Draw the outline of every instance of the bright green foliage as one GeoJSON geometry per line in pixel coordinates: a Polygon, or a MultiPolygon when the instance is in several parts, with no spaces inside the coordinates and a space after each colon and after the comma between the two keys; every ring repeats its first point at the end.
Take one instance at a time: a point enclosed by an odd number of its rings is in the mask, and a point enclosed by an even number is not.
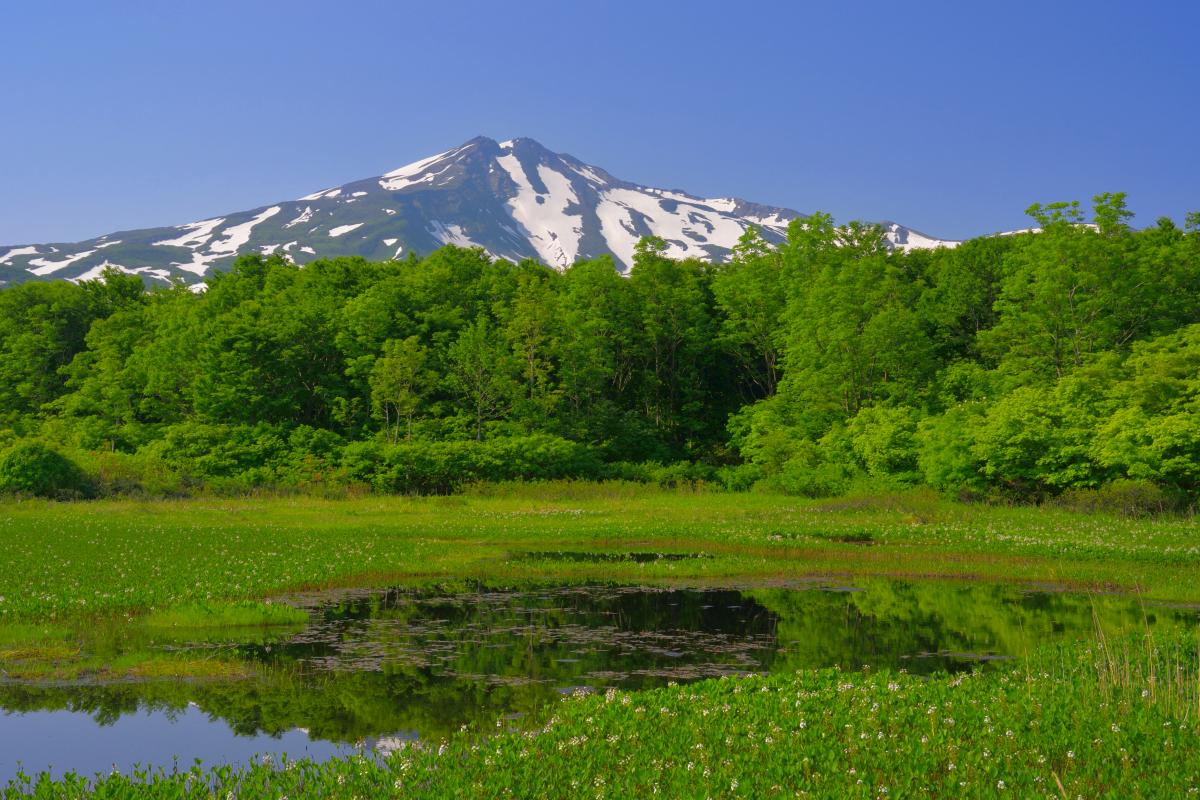
{"type": "Polygon", "coordinates": [[[752,486],[825,496],[865,482],[880,486],[922,483],[945,490],[1031,501],[1128,480],[1151,482],[1186,505],[1200,494],[1193,326],[1200,325],[1200,226],[1195,215],[1134,230],[1123,193],[1095,196],[1090,219],[1078,202],[1032,205],[1036,232],[978,238],[955,247],[907,252],[889,249],[881,227],[815,214],[792,221],[783,242],[748,229],[724,265],[669,258],[669,242],[649,237],[637,245],[631,275],[622,278],[607,258],[575,264],[560,274],[535,263],[494,260],[481,250],[448,246],[424,257],[374,264],[355,258],[319,260],[300,268],[281,257],[246,256],[197,294],[180,287],[146,292],[134,277],[113,273],[83,284],[29,283],[0,291],[0,421],[19,435],[40,437],[64,447],[139,463],[168,462],[182,492],[280,486],[325,488],[349,479],[381,487],[462,485],[494,471],[471,468],[458,478],[410,482],[361,473],[362,452],[404,440],[425,453],[453,451],[461,443],[541,436],[561,438],[591,451],[592,479],[618,474],[641,479],[684,461],[683,473],[743,490],[752,486]]]}
{"type": "Polygon", "coordinates": [[[518,362],[505,346],[503,341],[485,316],[481,316],[464,328],[448,351],[450,384],[461,400],[473,422],[475,439],[482,441],[485,422],[503,419],[510,413],[518,391],[516,376],[518,362]]]}
{"type": "Polygon", "coordinates": [[[23,441],[16,444],[0,454],[0,493],[10,493],[53,498],[74,498],[84,495],[87,489],[87,479],[78,465],[57,451],[37,441],[23,441]]]}
{"type": "Polygon", "coordinates": [[[395,443],[402,429],[406,437],[411,437],[413,419],[420,405],[422,393],[432,381],[432,375],[424,368],[429,354],[415,335],[402,340],[389,339],[384,342],[381,355],[375,362],[370,375],[372,406],[375,413],[383,422],[385,435],[390,443],[395,443]]]}
{"type": "Polygon", "coordinates": [[[718,307],[724,316],[721,322],[721,342],[738,361],[760,396],[769,397],[774,395],[780,378],[781,336],[781,323],[786,301],[781,254],[767,243],[754,227],[750,227],[735,246],[730,262],[715,273],[712,282],[712,290],[718,307]]]}
{"type": "Polygon", "coordinates": [[[349,477],[371,486],[381,492],[411,494],[444,494],[456,491],[471,483],[576,478],[599,474],[602,468],[589,448],[559,437],[540,434],[529,436],[512,436],[486,440],[424,441],[404,441],[387,446],[371,442],[356,443],[346,448],[342,457],[343,468],[349,477]]]}
{"type": "Polygon", "coordinates": [[[714,331],[706,266],[696,261],[676,261],[663,256],[667,246],[661,239],[646,237],[637,246],[630,281],[637,313],[634,322],[637,339],[634,394],[648,422],[663,440],[687,452],[713,427],[713,399],[710,395],[711,378],[715,371],[713,347],[714,331]]]}
{"type": "Polygon", "coordinates": [[[1128,476],[1191,492],[1200,489],[1200,326],[1192,325],[1166,336],[1136,345],[1124,366],[1124,379],[1117,384],[1113,393],[1120,404],[1114,414],[1100,425],[1092,447],[1097,462],[1128,476]]]}
{"type": "Polygon", "coordinates": [[[87,282],[78,286],[62,282],[26,283],[0,291],[0,418],[9,418],[36,411],[62,394],[65,382],[62,371],[85,346],[85,340],[92,322],[140,300],[140,280],[110,270],[101,281],[87,282]]]}
{"type": "Polygon", "coordinates": [[[913,409],[901,406],[891,407],[873,406],[863,409],[847,423],[844,435],[851,453],[868,475],[886,481],[889,477],[903,481],[916,482],[917,478],[917,453],[915,437],[918,416],[913,409]]]}

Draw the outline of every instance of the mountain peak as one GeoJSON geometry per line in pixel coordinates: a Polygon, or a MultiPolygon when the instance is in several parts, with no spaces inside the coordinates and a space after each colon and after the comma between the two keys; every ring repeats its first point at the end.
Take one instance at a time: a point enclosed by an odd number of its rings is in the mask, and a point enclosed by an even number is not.
{"type": "MultiPolygon", "coordinates": [[[[0,284],[54,278],[80,280],[98,277],[105,268],[115,268],[159,282],[184,277],[190,284],[215,270],[227,268],[238,255],[249,252],[281,253],[301,264],[322,257],[353,255],[381,261],[413,252],[424,254],[446,244],[482,248],[493,256],[515,260],[533,258],[561,270],[582,259],[610,255],[622,271],[631,267],[635,245],[642,236],[655,235],[665,240],[671,257],[723,260],[748,226],[757,226],[768,241],[781,242],[796,211],[729,198],[708,198],[627,182],[571,156],[553,152],[532,138],[519,137],[499,142],[481,134],[456,147],[375,176],[315,192],[301,198],[169,228],[128,231],[78,243],[0,247],[0,284]]],[[[949,244],[894,224],[887,233],[896,247],[924,247],[949,244]]]]}

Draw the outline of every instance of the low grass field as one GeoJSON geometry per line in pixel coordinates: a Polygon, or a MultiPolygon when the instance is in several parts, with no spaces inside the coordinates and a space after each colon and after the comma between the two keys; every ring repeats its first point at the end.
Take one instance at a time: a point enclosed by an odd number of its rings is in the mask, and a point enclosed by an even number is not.
{"type": "Polygon", "coordinates": [[[1044,508],[961,505],[924,492],[819,501],[751,494],[667,492],[623,485],[551,484],[497,489],[493,494],[426,498],[387,497],[329,500],[302,497],[60,503],[33,501],[0,503],[0,624],[148,612],[198,602],[255,600],[304,589],[468,580],[527,582],[536,580],[706,584],[822,576],[948,577],[1022,581],[1084,589],[1128,591],[1159,600],[1200,601],[1200,534],[1192,517],[1133,519],[1044,508]],[[587,558],[600,554],[669,553],[700,557],[650,560],[587,558]]]}

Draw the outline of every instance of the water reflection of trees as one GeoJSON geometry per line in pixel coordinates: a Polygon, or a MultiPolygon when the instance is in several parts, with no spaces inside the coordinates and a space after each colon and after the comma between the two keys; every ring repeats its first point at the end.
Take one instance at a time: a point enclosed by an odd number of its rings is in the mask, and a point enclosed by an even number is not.
{"type": "Polygon", "coordinates": [[[1021,654],[1050,639],[1091,637],[1095,618],[1108,631],[1195,625],[1195,611],[1143,608],[1130,598],[1053,593],[1031,594],[1000,585],[877,581],[850,592],[774,589],[746,591],[637,591],[601,589],[425,598],[391,592],[323,606],[314,625],[284,643],[240,645],[230,651],[255,664],[258,677],[250,680],[140,683],[74,686],[0,685],[0,706],[10,711],[65,710],[87,713],[103,724],[143,708],[177,713],[191,703],[241,734],[278,734],[300,727],[318,738],[348,742],[401,731],[437,738],[465,723],[489,726],[506,713],[535,718],[572,686],[615,684],[634,688],[728,671],[871,665],[927,670],[972,665],[962,653],[1021,654]],[[942,655],[912,659],[910,655],[929,652],[942,655]]]}
{"type": "Polygon", "coordinates": [[[966,583],[873,581],[859,585],[860,592],[798,592],[783,590],[755,590],[747,594],[778,617],[778,647],[772,654],[771,669],[798,669],[837,665],[854,668],[865,664],[927,672],[939,669],[973,668],[976,655],[997,654],[1020,657],[1047,641],[1093,639],[1097,623],[1107,635],[1126,631],[1164,629],[1197,624],[1196,611],[1145,606],[1130,597],[1107,595],[1084,596],[1061,592],[1026,592],[1013,585],[966,583]]]}

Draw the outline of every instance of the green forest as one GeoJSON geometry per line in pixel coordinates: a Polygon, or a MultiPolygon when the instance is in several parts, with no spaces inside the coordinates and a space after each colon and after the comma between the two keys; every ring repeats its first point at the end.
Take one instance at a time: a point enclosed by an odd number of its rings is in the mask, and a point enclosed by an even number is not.
{"type": "Polygon", "coordinates": [[[481,250],[447,246],[424,257],[375,264],[354,258],[319,259],[301,268],[279,256],[243,256],[230,271],[208,277],[206,291],[146,287],[140,278],[112,271],[96,282],[30,282],[0,290],[0,489],[23,494],[77,497],[117,494],[174,495],[259,489],[444,493],[474,482],[568,478],[702,484],[732,490],[764,490],[818,497],[858,490],[925,485],[960,497],[1040,502],[1065,495],[1080,501],[1115,496],[1166,507],[1188,507],[1200,489],[1200,213],[1135,230],[1123,193],[1098,195],[1089,215],[1077,202],[1030,207],[1035,232],[975,238],[952,249],[892,251],[876,224],[838,225],[825,213],[796,219],[777,246],[750,229],[725,264],[667,258],[664,240],[643,238],[627,278],[607,259],[580,262],[561,273],[535,263],[494,260],[481,250]]]}

